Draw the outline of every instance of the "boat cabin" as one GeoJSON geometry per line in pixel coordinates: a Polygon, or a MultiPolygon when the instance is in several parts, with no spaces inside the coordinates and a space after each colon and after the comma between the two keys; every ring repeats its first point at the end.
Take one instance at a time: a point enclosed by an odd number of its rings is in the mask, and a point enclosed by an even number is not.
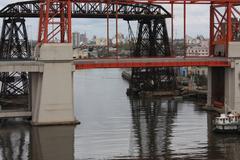
{"type": "Polygon", "coordinates": [[[228,114],[229,115],[223,114],[221,114],[220,117],[216,117],[215,119],[215,123],[218,124],[222,125],[229,124],[233,124],[240,123],[240,115],[228,114]]]}

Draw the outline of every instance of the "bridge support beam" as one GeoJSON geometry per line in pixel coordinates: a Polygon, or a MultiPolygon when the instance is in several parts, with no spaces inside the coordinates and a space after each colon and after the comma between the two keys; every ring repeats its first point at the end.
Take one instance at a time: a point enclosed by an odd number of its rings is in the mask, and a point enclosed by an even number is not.
{"type": "Polygon", "coordinates": [[[232,68],[226,68],[225,71],[225,110],[229,112],[236,112],[240,113],[240,59],[236,59],[232,61],[232,68]]]}
{"type": "Polygon", "coordinates": [[[43,44],[40,48],[36,48],[35,55],[38,59],[40,61],[44,63],[44,68],[43,73],[30,73],[31,93],[32,115],[32,125],[48,125],[69,124],[73,124],[77,122],[74,116],[73,97],[73,71],[74,71],[72,55],[72,44],[62,43],[64,44],[43,44]]]}
{"type": "Polygon", "coordinates": [[[235,41],[233,42],[229,42],[228,47],[228,57],[231,58],[231,68],[226,68],[225,71],[225,107],[226,111],[235,112],[236,112],[240,113],[240,57],[239,53],[240,47],[240,43],[239,41],[235,41]]]}
{"type": "Polygon", "coordinates": [[[209,106],[213,106],[222,109],[223,112],[236,112],[240,113],[240,61],[239,54],[240,46],[240,42],[229,42],[228,49],[228,56],[231,61],[231,67],[228,68],[218,67],[219,68],[213,67],[209,69],[208,80],[208,100],[207,105],[209,106]]]}
{"type": "Polygon", "coordinates": [[[212,105],[212,67],[209,67],[208,70],[207,88],[208,89],[207,92],[208,90],[207,95],[207,107],[213,106],[212,105]]]}
{"type": "MultiPolygon", "coordinates": [[[[7,61],[31,60],[31,51],[29,43],[28,38],[25,22],[25,19],[15,17],[17,18],[4,18],[3,21],[1,37],[0,48],[0,60],[7,61]]],[[[24,96],[28,95],[29,90],[29,86],[28,73],[24,72],[4,72],[0,73],[1,88],[0,92],[0,96],[6,98],[12,98],[18,96],[24,96]]]]}
{"type": "MultiPolygon", "coordinates": [[[[165,18],[160,18],[158,19],[142,19],[138,21],[138,35],[136,43],[130,56],[137,57],[141,57],[148,56],[146,57],[166,56],[171,56],[170,49],[169,40],[167,30],[166,22],[165,18]]],[[[159,67],[150,67],[148,68],[132,68],[132,72],[131,77],[129,88],[127,91],[127,95],[138,95],[144,92],[163,92],[160,94],[174,94],[176,87],[176,80],[175,73],[173,68],[159,67]]]]}

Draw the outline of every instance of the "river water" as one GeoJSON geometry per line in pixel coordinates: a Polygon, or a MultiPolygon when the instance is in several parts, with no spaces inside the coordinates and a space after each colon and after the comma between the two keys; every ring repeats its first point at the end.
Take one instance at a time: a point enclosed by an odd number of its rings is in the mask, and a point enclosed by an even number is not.
{"type": "Polygon", "coordinates": [[[201,110],[200,107],[189,101],[178,101],[163,99],[129,99],[125,93],[129,84],[121,78],[121,70],[117,69],[109,69],[107,70],[89,70],[77,71],[74,78],[75,96],[75,112],[77,119],[81,121],[81,125],[76,126],[34,127],[22,124],[22,122],[10,121],[3,123],[0,129],[0,160],[64,160],[107,159],[202,159],[219,160],[223,159],[232,160],[240,160],[240,135],[227,135],[215,134],[211,132],[211,123],[213,115],[201,110]]]}

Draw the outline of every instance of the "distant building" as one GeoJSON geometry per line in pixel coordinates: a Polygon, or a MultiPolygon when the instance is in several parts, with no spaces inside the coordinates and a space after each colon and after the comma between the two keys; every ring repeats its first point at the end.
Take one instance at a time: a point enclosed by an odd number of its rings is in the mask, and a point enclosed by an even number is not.
{"type": "Polygon", "coordinates": [[[96,45],[96,41],[97,37],[95,34],[92,39],[87,43],[91,45],[96,45]]]}
{"type": "Polygon", "coordinates": [[[73,32],[72,37],[73,48],[78,48],[80,45],[80,33],[78,32],[73,32]]]}
{"type": "MultiPolygon", "coordinates": [[[[122,33],[118,33],[118,38],[117,36],[118,40],[118,44],[119,44],[121,45],[125,43],[126,39],[125,39],[123,34],[122,33]]],[[[112,40],[113,45],[116,45],[116,35],[112,38],[111,42],[112,40]]]]}
{"type": "Polygon", "coordinates": [[[201,46],[190,46],[192,47],[188,47],[187,50],[187,56],[208,56],[209,54],[209,47],[201,46]]]}
{"type": "Polygon", "coordinates": [[[95,41],[97,46],[107,46],[107,39],[105,38],[96,38],[96,40],[95,41]]]}
{"type": "Polygon", "coordinates": [[[189,36],[187,36],[187,48],[186,52],[187,56],[208,56],[209,54],[209,40],[204,38],[203,36],[197,36],[196,38],[192,38],[189,36]]]}
{"type": "MultiPolygon", "coordinates": [[[[198,36],[195,38],[192,37],[187,35],[186,38],[186,45],[187,47],[185,52],[184,44],[184,40],[182,39],[175,39],[173,42],[173,48],[174,52],[177,56],[180,55],[193,56],[193,57],[198,56],[208,56],[209,54],[209,40],[205,38],[202,36],[198,36]]],[[[181,69],[180,67],[179,74],[182,76],[197,74],[202,75],[207,75],[207,73],[208,71],[206,67],[182,67],[181,69]]]]}
{"type": "Polygon", "coordinates": [[[74,50],[73,48],[73,58],[76,59],[82,59],[90,57],[89,56],[88,50],[87,49],[83,49],[83,50],[79,48],[75,48],[74,50]]]}
{"type": "Polygon", "coordinates": [[[92,40],[89,41],[89,44],[99,46],[107,46],[107,39],[105,38],[100,38],[94,35],[92,39],[92,40]]]}
{"type": "Polygon", "coordinates": [[[187,77],[188,72],[188,68],[186,67],[180,67],[179,70],[179,75],[185,77],[187,77]]]}
{"type": "Polygon", "coordinates": [[[87,40],[88,42],[86,31],[84,34],[80,34],[80,43],[85,44],[87,44],[87,40]]]}
{"type": "Polygon", "coordinates": [[[174,39],[173,42],[173,46],[170,47],[173,47],[173,51],[176,56],[181,56],[185,55],[184,51],[185,53],[184,44],[184,40],[182,39],[174,39]]]}

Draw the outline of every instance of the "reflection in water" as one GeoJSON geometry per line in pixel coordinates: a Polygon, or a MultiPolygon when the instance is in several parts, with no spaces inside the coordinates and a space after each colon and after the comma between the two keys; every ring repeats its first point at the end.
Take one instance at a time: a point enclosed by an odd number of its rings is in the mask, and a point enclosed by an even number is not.
{"type": "Polygon", "coordinates": [[[208,159],[220,159],[235,160],[239,160],[240,158],[240,135],[238,134],[213,134],[211,131],[212,127],[212,121],[214,117],[212,114],[208,114],[208,132],[209,130],[208,139],[208,159]]]}
{"type": "Polygon", "coordinates": [[[81,122],[77,127],[71,126],[43,127],[33,127],[9,121],[0,126],[0,160],[65,160],[108,159],[185,159],[238,160],[240,156],[240,135],[221,135],[212,133],[211,128],[212,114],[207,113],[191,102],[177,102],[170,100],[148,99],[128,99],[125,94],[128,84],[121,79],[121,70],[91,70],[85,71],[77,72],[75,76],[76,99],[76,115],[81,122]]]}
{"type": "Polygon", "coordinates": [[[24,159],[28,159],[29,151],[29,128],[25,126],[21,126],[10,123],[11,124],[7,124],[7,126],[3,125],[5,126],[2,125],[0,129],[0,156],[2,160],[14,160],[18,159],[20,160],[24,159]]]}
{"type": "Polygon", "coordinates": [[[131,102],[132,109],[133,129],[133,137],[131,138],[132,144],[134,150],[131,152],[137,152],[137,157],[142,158],[149,158],[154,159],[162,157],[164,155],[169,154],[169,146],[170,142],[169,138],[172,131],[172,126],[173,120],[176,115],[177,111],[177,103],[173,101],[162,101],[158,99],[132,99],[131,102]]]}
{"type": "Polygon", "coordinates": [[[32,130],[32,159],[35,160],[74,160],[74,126],[51,126],[49,127],[33,127],[32,130]]]}
{"type": "Polygon", "coordinates": [[[133,131],[132,129],[130,151],[129,156],[138,159],[212,159],[225,159],[238,160],[240,156],[240,135],[224,135],[212,133],[212,121],[215,115],[211,114],[207,114],[203,111],[199,110],[199,108],[191,103],[186,102],[180,103],[170,100],[148,99],[131,99],[133,131]]]}
{"type": "Polygon", "coordinates": [[[149,99],[131,99],[130,104],[125,94],[128,84],[123,81],[121,77],[121,70],[116,70],[95,70],[81,71],[75,74],[76,98],[76,105],[77,115],[82,124],[76,128],[75,159],[127,159],[195,159],[235,159],[239,156],[238,152],[234,152],[235,148],[239,148],[240,145],[238,136],[233,141],[233,136],[228,136],[220,137],[210,131],[210,126],[207,125],[211,120],[208,113],[207,113],[191,102],[178,102],[163,100],[149,99]]]}
{"type": "Polygon", "coordinates": [[[32,127],[24,125],[8,124],[7,123],[8,127],[2,126],[0,130],[0,159],[3,160],[74,160],[74,126],[68,126],[46,127],[32,127]]]}
{"type": "Polygon", "coordinates": [[[218,150],[223,152],[219,154],[213,154],[210,158],[215,156],[216,158],[216,155],[220,158],[220,157],[224,157],[224,159],[233,160],[239,160],[240,156],[240,136],[238,135],[219,135],[214,137],[213,142],[215,141],[216,147],[217,149],[220,145],[222,148],[218,150]],[[223,156],[220,156],[221,155],[223,156]]]}

